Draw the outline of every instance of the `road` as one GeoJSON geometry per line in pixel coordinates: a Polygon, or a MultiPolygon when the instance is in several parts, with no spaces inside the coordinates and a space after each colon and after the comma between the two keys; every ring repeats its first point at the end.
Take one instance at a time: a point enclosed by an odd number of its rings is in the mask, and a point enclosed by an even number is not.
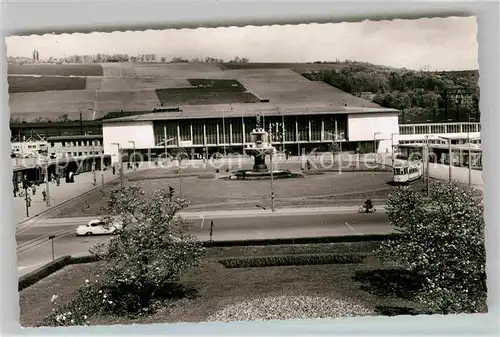
{"type": "MultiPolygon", "coordinates": [[[[382,209],[373,214],[363,214],[357,213],[357,207],[350,207],[346,206],[333,208],[287,209],[272,213],[268,211],[243,211],[192,213],[183,216],[193,222],[192,233],[202,240],[209,240],[210,222],[214,221],[213,241],[245,239],[283,238],[322,236],[377,234],[387,233],[392,230],[388,222],[387,216],[382,209]]],[[[75,230],[78,225],[85,224],[92,218],[62,218],[58,219],[44,219],[31,227],[21,230],[16,237],[18,245],[18,261],[19,271],[21,275],[33,270],[52,259],[52,247],[49,235],[55,234],[54,244],[55,256],[84,254],[88,252],[89,248],[100,241],[107,240],[110,236],[80,237],[75,236],[75,230]]]]}

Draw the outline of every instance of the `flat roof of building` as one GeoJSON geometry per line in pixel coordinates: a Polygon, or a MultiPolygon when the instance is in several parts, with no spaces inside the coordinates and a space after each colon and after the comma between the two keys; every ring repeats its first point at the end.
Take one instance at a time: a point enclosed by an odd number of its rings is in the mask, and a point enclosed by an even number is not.
{"type": "Polygon", "coordinates": [[[57,136],[47,137],[47,141],[67,140],[81,140],[94,139],[103,138],[103,135],[101,134],[95,134],[93,135],[67,135],[57,136]]]}
{"type": "Polygon", "coordinates": [[[136,115],[103,120],[103,123],[136,122],[146,121],[163,120],[200,119],[214,118],[247,117],[252,117],[258,114],[262,116],[279,116],[316,115],[343,114],[358,114],[381,113],[399,113],[399,110],[388,108],[338,106],[327,104],[323,104],[302,106],[282,104],[278,105],[267,103],[243,103],[241,104],[196,105],[186,105],[180,107],[181,111],[144,113],[136,115]]]}

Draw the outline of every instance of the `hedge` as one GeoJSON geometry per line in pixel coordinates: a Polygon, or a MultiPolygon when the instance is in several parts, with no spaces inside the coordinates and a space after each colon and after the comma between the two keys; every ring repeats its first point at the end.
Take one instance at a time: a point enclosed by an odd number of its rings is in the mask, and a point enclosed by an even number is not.
{"type": "Polygon", "coordinates": [[[299,254],[285,255],[257,256],[251,257],[229,258],[219,260],[219,262],[227,268],[242,268],[259,267],[282,266],[290,266],[332,264],[354,264],[361,263],[367,255],[361,254],[327,254],[319,254],[297,255],[299,254]]]}
{"type": "Polygon", "coordinates": [[[262,239],[244,240],[218,241],[206,241],[202,242],[203,246],[207,248],[214,247],[248,246],[280,245],[299,244],[335,243],[349,242],[383,241],[395,238],[401,234],[371,234],[369,235],[356,235],[334,236],[313,237],[293,238],[262,239]]]}
{"type": "Polygon", "coordinates": [[[27,274],[20,277],[18,284],[18,292],[34,284],[44,278],[61,269],[67,265],[71,258],[71,256],[62,256],[35,270],[27,274]]]}
{"type": "Polygon", "coordinates": [[[50,262],[31,272],[20,277],[18,283],[18,292],[36,283],[44,278],[69,265],[74,264],[81,264],[95,262],[99,260],[98,256],[90,255],[86,255],[74,257],[67,255],[58,258],[50,262]]]}

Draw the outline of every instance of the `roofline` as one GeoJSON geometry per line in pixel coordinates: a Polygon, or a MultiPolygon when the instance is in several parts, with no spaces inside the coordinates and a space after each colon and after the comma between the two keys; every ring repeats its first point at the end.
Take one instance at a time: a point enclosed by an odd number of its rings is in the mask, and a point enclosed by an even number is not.
{"type": "Polygon", "coordinates": [[[208,119],[229,118],[254,117],[259,113],[264,116],[293,116],[316,115],[337,115],[341,114],[346,115],[354,115],[380,113],[390,113],[399,114],[399,110],[388,108],[378,108],[367,107],[369,108],[357,107],[325,108],[310,108],[304,107],[301,112],[300,108],[294,109],[296,111],[286,111],[286,109],[273,108],[249,110],[240,112],[231,110],[222,112],[221,110],[212,111],[214,115],[208,116],[197,116],[196,112],[192,112],[187,115],[179,115],[179,112],[152,112],[148,114],[143,114],[102,120],[103,124],[111,123],[130,122],[143,122],[159,120],[181,120],[208,119]]]}
{"type": "Polygon", "coordinates": [[[93,135],[67,135],[46,137],[46,141],[62,140],[71,139],[76,139],[74,140],[83,139],[90,139],[103,138],[103,135],[101,134],[95,134],[93,135]]]}

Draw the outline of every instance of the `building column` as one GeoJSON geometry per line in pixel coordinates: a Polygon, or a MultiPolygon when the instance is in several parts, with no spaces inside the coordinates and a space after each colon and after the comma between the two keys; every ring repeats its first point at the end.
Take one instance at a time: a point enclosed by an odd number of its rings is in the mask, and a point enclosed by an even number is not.
{"type": "Polygon", "coordinates": [[[230,119],[229,128],[229,144],[233,144],[233,138],[232,127],[232,123],[230,119]]]}
{"type": "Polygon", "coordinates": [[[177,125],[177,137],[178,141],[177,144],[178,142],[177,146],[180,147],[181,138],[180,131],[180,126],[178,122],[177,125]]]}
{"type": "Polygon", "coordinates": [[[208,144],[206,130],[206,125],[204,121],[203,128],[203,134],[204,140],[203,138],[203,143],[206,147],[208,144]]]}
{"type": "Polygon", "coordinates": [[[191,142],[194,143],[193,130],[193,125],[191,121],[190,126],[190,130],[191,142]]]}
{"type": "Polygon", "coordinates": [[[312,125],[310,117],[309,116],[308,125],[308,141],[311,142],[312,140],[312,125]]]}
{"type": "Polygon", "coordinates": [[[244,119],[242,122],[242,143],[244,147],[246,140],[246,138],[245,140],[246,136],[245,128],[244,119]]]}
{"type": "Polygon", "coordinates": [[[216,142],[218,146],[220,143],[219,127],[219,125],[217,121],[216,128],[216,142]]]}
{"type": "Polygon", "coordinates": [[[325,139],[325,130],[324,119],[322,116],[321,125],[321,141],[323,142],[325,139]]]}
{"type": "Polygon", "coordinates": [[[299,132],[298,121],[296,117],[295,121],[296,141],[298,144],[299,140],[299,132]]]}

